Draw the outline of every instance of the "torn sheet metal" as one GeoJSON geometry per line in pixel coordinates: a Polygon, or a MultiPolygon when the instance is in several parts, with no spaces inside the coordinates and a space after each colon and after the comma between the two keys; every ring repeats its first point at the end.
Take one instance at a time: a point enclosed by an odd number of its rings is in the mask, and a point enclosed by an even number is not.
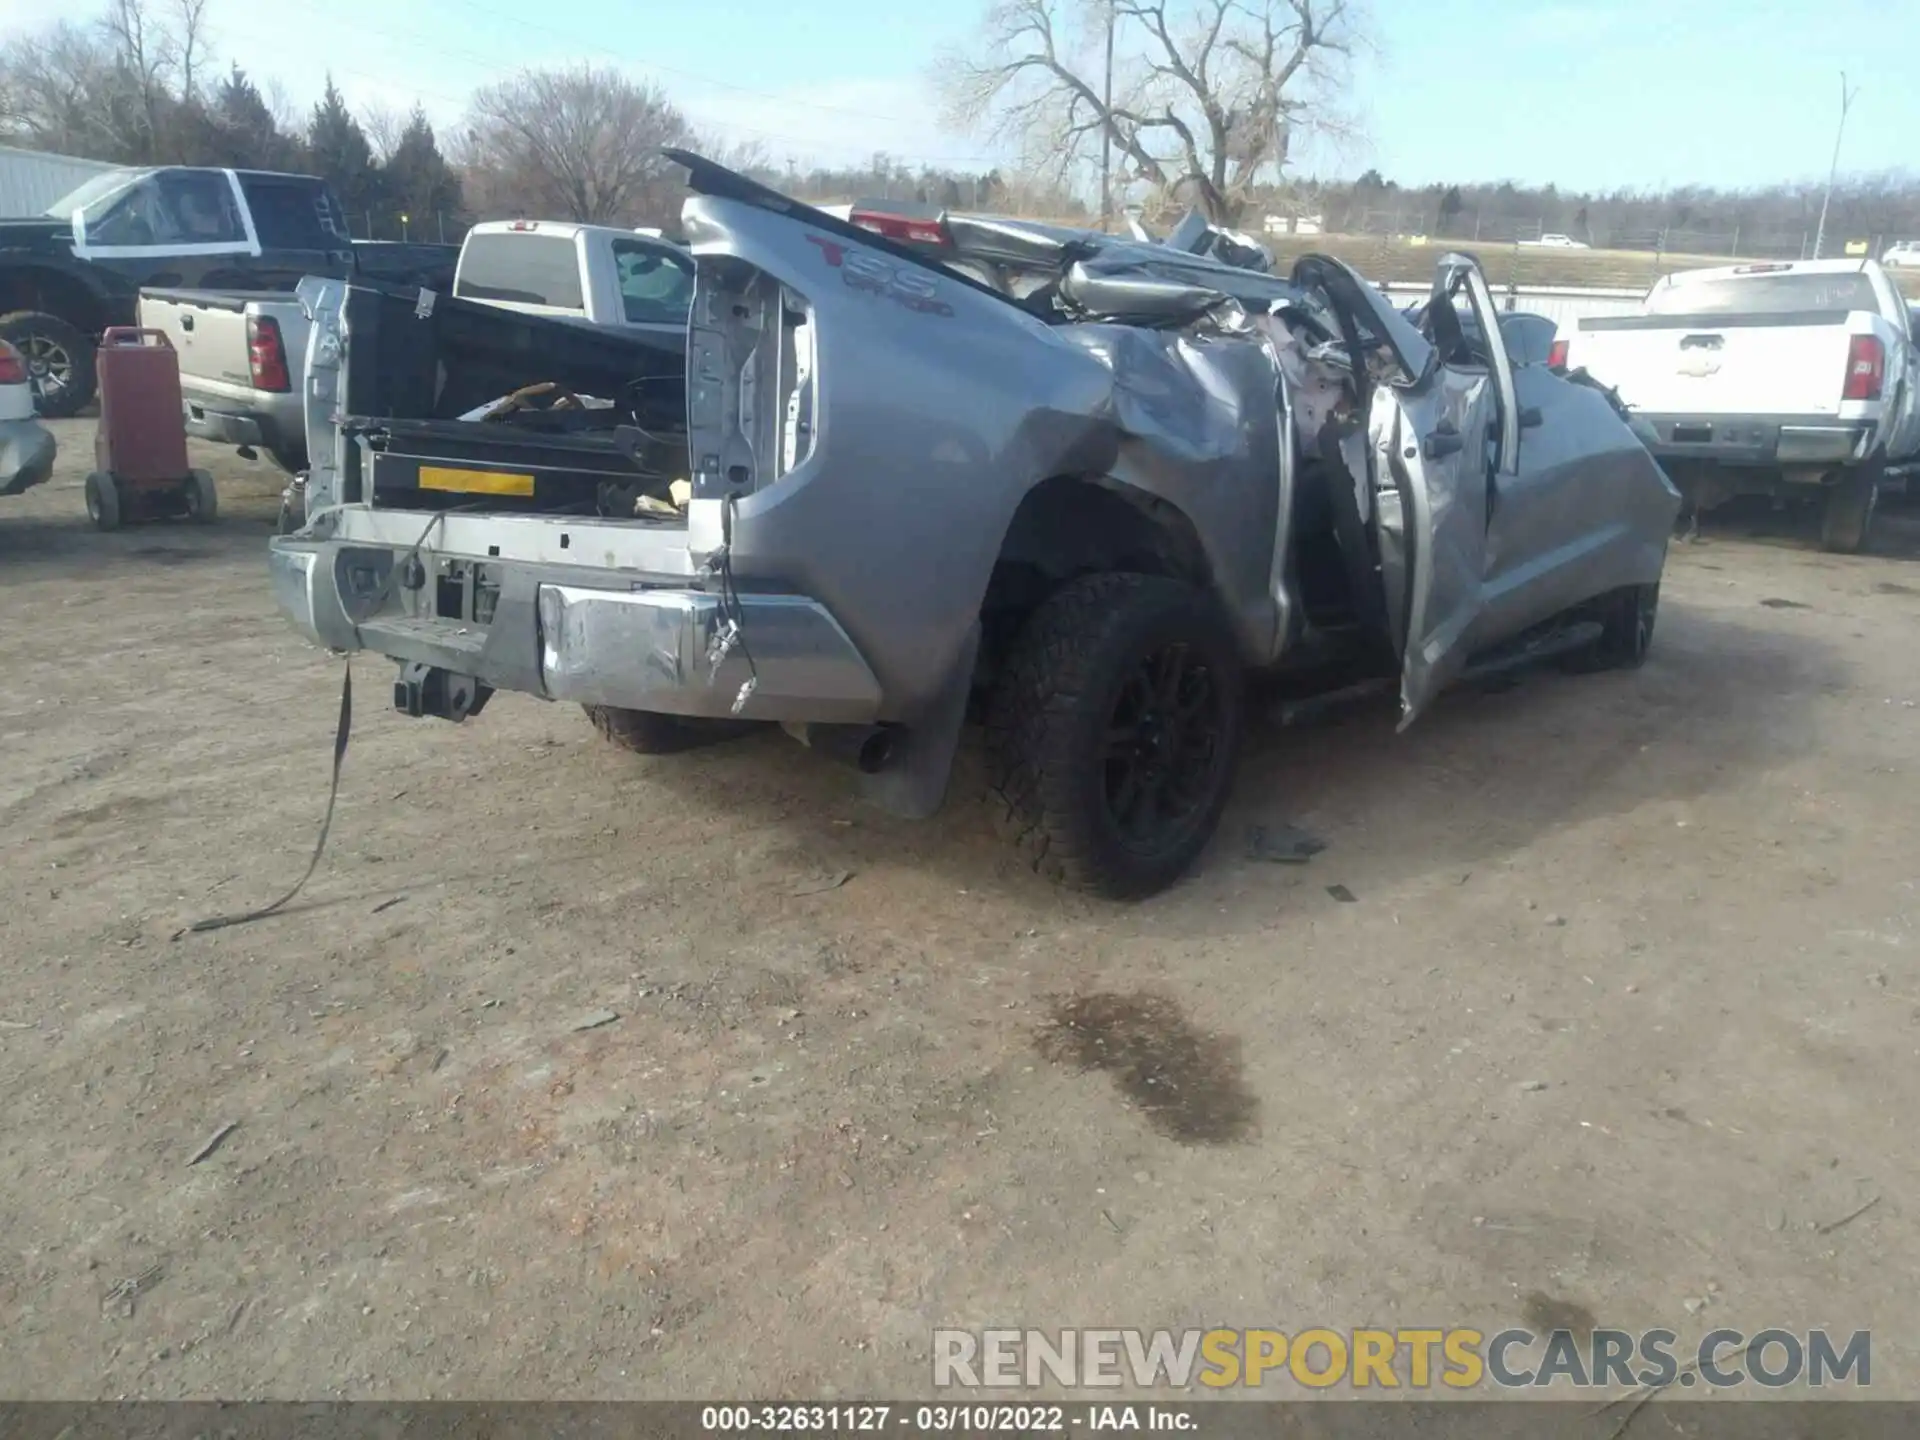
{"type": "Polygon", "coordinates": [[[1397,559],[1406,572],[1397,585],[1403,596],[1402,728],[1413,720],[1466,664],[1468,631],[1478,616],[1484,568],[1490,473],[1487,437],[1495,411],[1492,384],[1487,375],[1444,366],[1418,391],[1382,390],[1376,404],[1393,411],[1392,439],[1375,453],[1392,483],[1379,486],[1384,510],[1398,508],[1404,523],[1397,539],[1411,550],[1397,559]],[[1458,443],[1433,444],[1435,436],[1458,443]]]}

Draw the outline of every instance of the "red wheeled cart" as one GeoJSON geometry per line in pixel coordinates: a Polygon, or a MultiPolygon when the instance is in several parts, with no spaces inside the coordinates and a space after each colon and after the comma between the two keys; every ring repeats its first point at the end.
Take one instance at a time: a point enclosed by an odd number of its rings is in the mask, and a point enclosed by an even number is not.
{"type": "Polygon", "coordinates": [[[96,361],[100,415],[95,444],[95,469],[85,480],[85,497],[89,516],[100,530],[112,530],[125,522],[181,516],[210,525],[217,516],[217,493],[207,471],[189,468],[177,355],[163,331],[130,327],[106,329],[98,348],[96,361]]]}

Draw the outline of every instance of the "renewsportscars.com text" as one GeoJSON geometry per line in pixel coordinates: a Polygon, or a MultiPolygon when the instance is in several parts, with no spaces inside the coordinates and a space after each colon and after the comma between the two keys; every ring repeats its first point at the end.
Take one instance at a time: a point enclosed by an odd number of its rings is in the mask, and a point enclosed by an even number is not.
{"type": "Polygon", "coordinates": [[[1773,1328],[1752,1333],[1720,1328],[1685,1343],[1675,1331],[1597,1329],[1583,1336],[1566,1330],[1382,1329],[1309,1328],[1292,1333],[1271,1329],[1160,1331],[1122,1329],[980,1330],[939,1329],[933,1335],[933,1382],[936,1389],[1101,1388],[1171,1389],[1288,1386],[1322,1389],[1344,1385],[1357,1390],[1506,1388],[1510,1389],[1653,1387],[1868,1387],[1871,1383],[1871,1333],[1773,1328]]]}

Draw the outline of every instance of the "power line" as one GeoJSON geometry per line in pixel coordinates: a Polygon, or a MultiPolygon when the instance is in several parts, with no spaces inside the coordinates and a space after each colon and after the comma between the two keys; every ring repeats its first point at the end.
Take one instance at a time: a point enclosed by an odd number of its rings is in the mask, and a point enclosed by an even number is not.
{"type": "MultiPolygon", "coordinates": [[[[895,117],[799,99],[794,97],[751,87],[647,60],[625,55],[629,63],[726,90],[810,109],[857,118],[878,120],[893,124],[905,125],[916,123],[895,117]]],[[[506,21],[550,36],[551,31],[520,16],[480,4],[475,0],[457,0],[463,7],[475,13],[506,21]]]]}
{"type": "MultiPolygon", "coordinates": [[[[393,87],[396,83],[392,78],[348,66],[333,65],[326,67],[326,73],[354,77],[385,87],[393,87]]],[[[223,23],[218,28],[222,34],[230,33],[265,44],[278,44],[285,36],[271,37],[223,23]]],[[[470,97],[453,95],[414,84],[412,88],[418,96],[441,100],[453,105],[464,105],[470,97]]]]}
{"type": "MultiPolygon", "coordinates": [[[[512,73],[492,58],[446,44],[443,40],[402,29],[358,27],[359,31],[395,45],[473,68],[494,80],[506,78],[512,73]]],[[[704,127],[739,133],[806,151],[871,154],[884,147],[795,135],[722,118],[703,122],[704,127]]],[[[875,114],[808,102],[643,61],[628,61],[644,69],[652,69],[768,100],[851,117],[904,125],[912,123],[875,114]]],[[[464,107],[472,95],[457,96],[348,66],[330,66],[330,72],[354,77],[385,87],[410,87],[419,95],[464,107]]],[[[1000,157],[935,155],[887,151],[892,158],[929,167],[975,166],[993,169],[1005,163],[1000,157]]],[[[281,38],[223,23],[220,30],[265,44],[277,44],[281,38]]],[[[515,18],[469,3],[468,8],[505,19],[515,18]]]]}

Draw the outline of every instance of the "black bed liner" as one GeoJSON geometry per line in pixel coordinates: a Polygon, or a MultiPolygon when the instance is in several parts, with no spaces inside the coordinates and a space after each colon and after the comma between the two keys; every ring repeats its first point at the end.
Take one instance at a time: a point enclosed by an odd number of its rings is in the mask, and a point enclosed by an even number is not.
{"type": "Polygon", "coordinates": [[[644,389],[643,406],[655,420],[647,429],[684,428],[685,337],[657,332],[620,330],[514,311],[417,289],[355,282],[346,300],[351,353],[343,411],[361,417],[450,420],[530,384],[548,381],[580,394],[619,400],[636,387],[644,389]]]}
{"type": "Polygon", "coordinates": [[[484,503],[502,512],[628,515],[639,492],[665,496],[672,481],[687,474],[684,336],[605,328],[480,304],[416,289],[354,283],[345,301],[349,357],[341,429],[366,447],[360,482],[375,505],[433,509],[484,503]],[[532,385],[554,390],[508,418],[476,421],[459,418],[532,385]],[[613,402],[612,408],[539,409],[561,392],[613,402]]]}
{"type": "Polygon", "coordinates": [[[428,489],[422,485],[422,470],[454,469],[493,475],[532,477],[531,496],[491,496],[488,502],[502,509],[541,512],[595,508],[602,485],[663,492],[672,480],[686,474],[686,450],[681,437],[662,437],[625,425],[558,433],[530,429],[515,423],[347,417],[342,430],[368,440],[374,503],[412,509],[472,501],[474,493],[428,489]]]}

